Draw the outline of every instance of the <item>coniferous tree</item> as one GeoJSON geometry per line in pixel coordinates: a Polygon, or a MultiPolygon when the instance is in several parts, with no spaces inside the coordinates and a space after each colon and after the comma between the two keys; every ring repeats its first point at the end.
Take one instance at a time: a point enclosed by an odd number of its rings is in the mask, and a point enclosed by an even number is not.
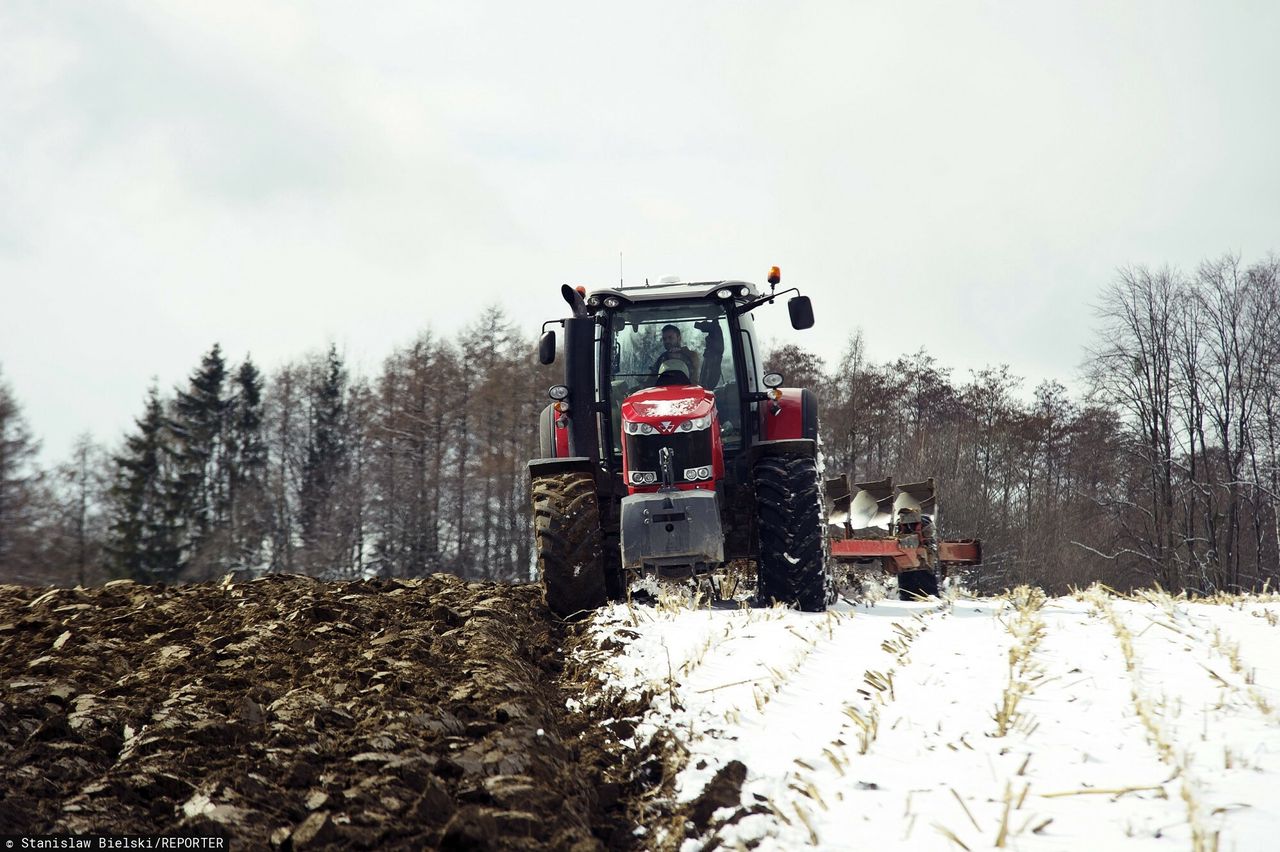
{"type": "Polygon", "coordinates": [[[406,411],[408,399],[408,372],[405,353],[398,351],[387,358],[377,384],[369,441],[369,449],[373,459],[370,473],[372,484],[370,527],[371,539],[369,566],[378,576],[398,576],[411,558],[410,543],[414,537],[409,525],[418,512],[417,483],[421,481],[415,462],[422,454],[416,450],[419,444],[406,411]]]}
{"type": "Polygon", "coordinates": [[[263,560],[263,544],[268,532],[268,451],[264,433],[263,385],[260,372],[247,356],[235,374],[228,431],[228,500],[233,566],[242,570],[259,568],[263,560]]]}
{"type": "Polygon", "coordinates": [[[0,577],[15,580],[27,578],[37,569],[34,537],[36,504],[40,475],[34,463],[40,444],[33,438],[16,400],[6,384],[0,381],[0,577]]]}
{"type": "Polygon", "coordinates": [[[332,573],[343,560],[343,537],[336,525],[336,491],[347,472],[349,449],[346,397],[347,373],[335,345],[331,345],[324,362],[309,387],[310,429],[306,448],[299,499],[299,518],[304,548],[307,552],[307,566],[311,572],[332,573]]]}
{"type": "Polygon", "coordinates": [[[362,576],[367,556],[372,553],[371,540],[372,528],[370,506],[372,502],[372,455],[371,427],[375,401],[373,392],[366,380],[360,379],[351,384],[347,394],[346,431],[346,460],[340,487],[334,496],[333,531],[338,538],[335,544],[335,571],[345,578],[362,576]]]}
{"type": "Polygon", "coordinates": [[[424,430],[423,463],[427,493],[424,501],[421,538],[418,542],[418,570],[446,571],[451,512],[449,503],[457,494],[450,476],[450,469],[458,464],[462,454],[457,447],[460,431],[455,413],[464,406],[467,392],[466,370],[457,347],[443,341],[432,354],[430,363],[418,362],[415,376],[419,383],[415,410],[421,412],[424,430]]]}
{"type": "Polygon", "coordinates": [[[469,389],[467,405],[473,418],[462,422],[468,441],[463,447],[465,454],[461,460],[459,535],[460,555],[476,566],[484,579],[495,578],[495,522],[500,516],[501,508],[495,504],[501,493],[498,483],[506,465],[501,453],[501,432],[504,416],[513,406],[512,393],[514,386],[504,367],[513,357],[514,330],[500,307],[488,306],[477,323],[464,332],[462,347],[468,368],[467,384],[469,389]],[[473,526],[461,512],[472,507],[470,514],[476,516],[473,526]]]}
{"type": "Polygon", "coordinates": [[[371,463],[371,567],[382,575],[417,576],[443,568],[450,495],[445,479],[450,470],[449,459],[457,450],[453,428],[455,403],[461,381],[457,352],[448,342],[426,334],[387,359],[380,377],[369,432],[371,463]]]}
{"type": "Polygon", "coordinates": [[[229,538],[230,516],[230,480],[229,435],[231,401],[226,394],[227,368],[218,343],[202,359],[201,367],[190,377],[188,388],[177,392],[170,428],[173,436],[176,460],[175,511],[186,521],[187,539],[184,543],[184,563],[189,563],[199,579],[207,579],[227,568],[232,555],[229,538]]]}
{"type": "Polygon", "coordinates": [[[300,570],[296,557],[299,544],[298,521],[299,513],[298,502],[302,487],[308,430],[308,421],[305,370],[290,363],[275,373],[264,395],[265,432],[269,463],[267,473],[267,521],[269,544],[269,571],[289,573],[300,570]]]}
{"type": "Polygon", "coordinates": [[[177,512],[168,476],[173,465],[166,418],[158,392],[153,386],[149,393],[143,417],[136,421],[138,432],[126,438],[124,452],[116,457],[116,480],[110,492],[112,507],[108,547],[113,574],[144,582],[176,580],[181,564],[181,540],[183,524],[177,512]]]}

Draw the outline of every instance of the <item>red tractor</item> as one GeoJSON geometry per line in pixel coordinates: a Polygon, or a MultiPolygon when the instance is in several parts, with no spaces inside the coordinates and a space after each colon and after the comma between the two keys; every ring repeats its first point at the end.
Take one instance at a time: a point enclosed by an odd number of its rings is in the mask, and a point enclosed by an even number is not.
{"type": "Polygon", "coordinates": [[[679,282],[595,290],[561,288],[571,316],[543,324],[539,360],[548,365],[556,359],[556,323],[564,328],[564,383],[552,387],[540,421],[540,458],[529,462],[539,572],[547,605],[557,616],[570,617],[624,596],[631,580],[643,576],[684,578],[708,575],[732,559],[756,562],[759,599],[820,612],[835,596],[825,557],[826,533],[817,457],[817,405],[810,389],[782,388],[783,376],[763,373],[752,312],[791,291],[788,307],[794,329],[813,326],[812,303],[793,289],[777,292],[780,276],[774,267],[767,292],[745,281],[679,282]]]}

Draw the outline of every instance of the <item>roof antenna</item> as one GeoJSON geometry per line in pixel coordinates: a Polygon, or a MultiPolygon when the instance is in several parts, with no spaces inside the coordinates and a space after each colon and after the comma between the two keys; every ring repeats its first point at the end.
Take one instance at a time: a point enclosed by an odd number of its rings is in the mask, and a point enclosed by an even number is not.
{"type": "Polygon", "coordinates": [[[619,250],[619,263],[620,283],[619,285],[620,289],[624,286],[623,263],[623,252],[619,250]]]}

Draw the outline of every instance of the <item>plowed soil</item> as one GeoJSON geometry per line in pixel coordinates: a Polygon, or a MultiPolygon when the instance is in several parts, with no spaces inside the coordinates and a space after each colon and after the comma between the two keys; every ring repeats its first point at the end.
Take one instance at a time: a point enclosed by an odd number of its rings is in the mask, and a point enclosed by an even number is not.
{"type": "MultiPolygon", "coordinates": [[[[235,848],[420,848],[567,849],[626,848],[632,844],[629,804],[661,775],[658,761],[641,753],[619,758],[613,740],[627,736],[626,724],[593,718],[591,709],[570,713],[576,673],[564,671],[565,648],[577,640],[571,631],[548,617],[535,588],[472,583],[439,574],[423,580],[324,583],[301,577],[270,577],[250,582],[166,587],[119,581],[89,590],[0,587],[0,831],[35,833],[192,834],[226,836],[235,848]]],[[[611,705],[609,716],[624,717],[627,709],[611,705]]]]}

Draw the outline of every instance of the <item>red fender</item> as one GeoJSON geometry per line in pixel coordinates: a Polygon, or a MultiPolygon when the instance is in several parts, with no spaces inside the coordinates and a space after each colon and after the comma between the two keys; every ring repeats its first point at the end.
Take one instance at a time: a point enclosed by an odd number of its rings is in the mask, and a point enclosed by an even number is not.
{"type": "Polygon", "coordinates": [[[816,439],[816,399],[810,390],[801,388],[779,388],[769,393],[775,398],[761,403],[760,408],[763,425],[762,431],[765,440],[816,439]]]}

